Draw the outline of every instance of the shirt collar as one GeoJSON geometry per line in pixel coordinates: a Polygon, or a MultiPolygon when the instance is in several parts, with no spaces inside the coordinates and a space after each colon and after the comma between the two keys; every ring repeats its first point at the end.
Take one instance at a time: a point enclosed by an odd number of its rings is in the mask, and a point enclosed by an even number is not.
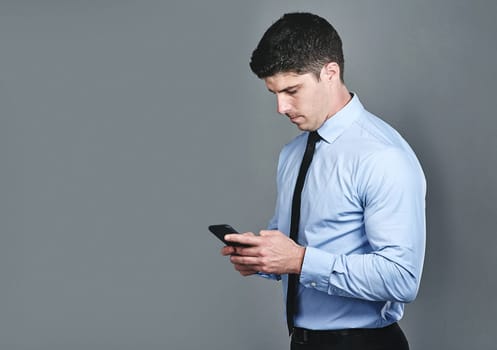
{"type": "Polygon", "coordinates": [[[352,98],[344,107],[331,117],[317,130],[319,134],[324,141],[328,143],[332,143],[359,117],[364,108],[356,94],[352,93],[351,92],[352,98]]]}

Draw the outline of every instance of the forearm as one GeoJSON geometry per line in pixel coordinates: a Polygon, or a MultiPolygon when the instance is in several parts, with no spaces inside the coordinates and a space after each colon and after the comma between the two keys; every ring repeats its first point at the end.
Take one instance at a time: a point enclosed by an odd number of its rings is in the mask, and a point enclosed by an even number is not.
{"type": "Polygon", "coordinates": [[[421,269],[415,262],[421,259],[411,254],[407,251],[403,251],[403,259],[393,259],[392,255],[399,255],[395,248],[390,248],[383,252],[375,252],[367,254],[337,255],[313,248],[307,248],[301,274],[300,281],[305,287],[312,288],[328,294],[374,301],[394,301],[406,303],[414,299],[418,291],[421,269]]]}

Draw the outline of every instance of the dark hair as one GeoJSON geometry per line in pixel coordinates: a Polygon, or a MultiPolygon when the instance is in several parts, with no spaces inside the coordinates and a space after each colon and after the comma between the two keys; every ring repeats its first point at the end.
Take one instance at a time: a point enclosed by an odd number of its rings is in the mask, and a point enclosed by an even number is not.
{"type": "Polygon", "coordinates": [[[313,73],[319,78],[322,67],[329,62],[336,62],[340,68],[340,77],[343,82],[344,62],[342,44],[339,34],[329,22],[319,16],[309,13],[287,13],[269,27],[252,54],[250,65],[253,72],[260,78],[268,77],[278,73],[287,72],[293,72],[298,74],[313,73]]]}

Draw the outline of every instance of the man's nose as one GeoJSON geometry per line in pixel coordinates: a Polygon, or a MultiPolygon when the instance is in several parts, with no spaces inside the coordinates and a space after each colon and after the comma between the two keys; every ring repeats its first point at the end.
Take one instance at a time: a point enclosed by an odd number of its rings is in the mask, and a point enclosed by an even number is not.
{"type": "Polygon", "coordinates": [[[284,115],[285,114],[287,114],[290,110],[290,105],[285,97],[280,95],[281,96],[277,96],[277,112],[284,115]]]}

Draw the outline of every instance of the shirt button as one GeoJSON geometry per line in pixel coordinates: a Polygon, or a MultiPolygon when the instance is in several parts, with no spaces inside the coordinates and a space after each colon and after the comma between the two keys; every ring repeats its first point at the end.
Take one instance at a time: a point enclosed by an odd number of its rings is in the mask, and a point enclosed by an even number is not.
{"type": "Polygon", "coordinates": [[[311,282],[311,286],[313,287],[316,287],[317,285],[317,283],[315,282],[311,282]]]}

